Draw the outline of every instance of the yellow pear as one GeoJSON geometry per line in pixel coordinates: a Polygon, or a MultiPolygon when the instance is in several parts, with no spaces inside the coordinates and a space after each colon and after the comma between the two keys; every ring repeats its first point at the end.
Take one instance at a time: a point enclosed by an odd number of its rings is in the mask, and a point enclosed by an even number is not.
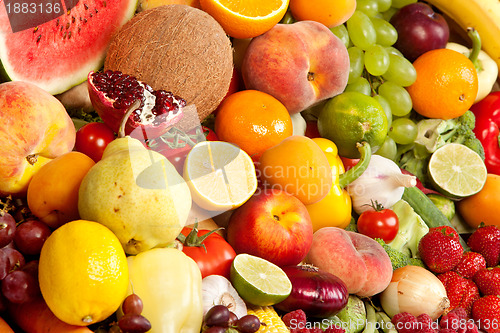
{"type": "Polygon", "coordinates": [[[166,246],[173,242],[185,225],[191,208],[192,200],[189,188],[174,166],[160,153],[145,148],[141,142],[136,139],[127,136],[113,140],[106,148],[101,160],[92,167],[84,178],[79,189],[78,209],[81,218],[102,223],[114,232],[123,246],[127,254],[136,254],[155,247],[166,246]]]}

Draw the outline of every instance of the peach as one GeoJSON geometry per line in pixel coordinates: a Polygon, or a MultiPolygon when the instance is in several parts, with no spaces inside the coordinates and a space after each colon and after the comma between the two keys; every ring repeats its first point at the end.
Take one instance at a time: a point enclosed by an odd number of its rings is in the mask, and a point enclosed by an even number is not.
{"type": "Polygon", "coordinates": [[[33,84],[19,81],[0,83],[0,122],[2,126],[0,130],[0,195],[24,195],[32,176],[47,162],[73,149],[75,142],[76,131],[73,123],[62,103],[52,95],[33,84]]]}
{"type": "Polygon", "coordinates": [[[320,269],[331,273],[339,277],[346,285],[349,293],[362,297],[368,297],[382,292],[390,283],[393,271],[391,262],[389,257],[381,245],[371,238],[365,235],[335,227],[325,227],[316,231],[313,236],[313,241],[310,249],[305,259],[306,262],[312,264],[320,269]]]}
{"type": "Polygon", "coordinates": [[[241,71],[246,88],[258,90],[268,93],[282,102],[291,114],[299,112],[322,101],[330,98],[344,91],[347,84],[350,64],[346,46],[324,25],[314,21],[301,21],[291,24],[277,24],[272,29],[261,35],[252,39],[247,48],[243,59],[241,71]]]}

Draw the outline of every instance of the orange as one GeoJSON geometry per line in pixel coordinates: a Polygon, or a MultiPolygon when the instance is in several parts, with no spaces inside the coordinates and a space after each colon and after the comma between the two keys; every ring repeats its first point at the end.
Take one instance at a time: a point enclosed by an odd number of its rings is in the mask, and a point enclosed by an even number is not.
{"type": "Polygon", "coordinates": [[[414,110],[425,117],[432,118],[449,119],[458,117],[464,114],[473,104],[477,95],[478,89],[478,81],[477,72],[472,62],[464,55],[456,51],[448,49],[434,49],[423,54],[415,60],[413,64],[417,74],[417,79],[407,90],[411,96],[414,110]]]}
{"type": "Polygon", "coordinates": [[[500,216],[498,213],[498,208],[500,205],[500,175],[492,174],[488,174],[486,181],[482,189],[477,193],[457,202],[457,209],[460,215],[465,221],[469,225],[474,228],[477,228],[482,222],[486,225],[495,225],[500,227],[500,216]]]}
{"type": "Polygon", "coordinates": [[[347,21],[353,14],[356,8],[356,0],[317,0],[313,1],[309,0],[290,0],[289,8],[293,17],[297,20],[311,20],[319,22],[330,28],[340,25],[347,21]]]}
{"type": "Polygon", "coordinates": [[[216,19],[228,35],[235,38],[252,38],[262,34],[269,30],[281,20],[284,16],[288,7],[289,0],[246,0],[242,1],[226,0],[200,0],[200,4],[202,9],[216,19]]]}
{"type": "Polygon", "coordinates": [[[293,134],[292,121],[287,109],[282,103],[272,96],[266,93],[255,90],[244,90],[232,94],[225,99],[220,105],[215,121],[215,132],[220,140],[232,143],[236,145],[243,150],[256,161],[264,151],[280,142],[293,134]]]}
{"type": "Polygon", "coordinates": [[[277,145],[265,151],[262,155],[258,163],[258,172],[263,185],[282,190],[287,192],[297,197],[303,204],[308,205],[317,202],[326,196],[332,187],[333,181],[332,169],[327,157],[321,148],[311,139],[307,137],[298,135],[294,135],[287,138],[277,145]]]}

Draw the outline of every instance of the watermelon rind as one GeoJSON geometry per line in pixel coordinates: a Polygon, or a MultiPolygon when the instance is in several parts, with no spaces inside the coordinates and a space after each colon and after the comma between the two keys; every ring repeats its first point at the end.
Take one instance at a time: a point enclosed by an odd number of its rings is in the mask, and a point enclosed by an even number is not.
{"type": "Polygon", "coordinates": [[[134,16],[138,4],[138,0],[80,0],[69,12],[64,9],[65,13],[59,17],[36,27],[16,32],[12,32],[5,6],[0,5],[0,81],[23,81],[32,83],[54,95],[60,94],[85,81],[89,72],[98,70],[102,68],[108,47],[112,37],[124,24],[134,16]]]}

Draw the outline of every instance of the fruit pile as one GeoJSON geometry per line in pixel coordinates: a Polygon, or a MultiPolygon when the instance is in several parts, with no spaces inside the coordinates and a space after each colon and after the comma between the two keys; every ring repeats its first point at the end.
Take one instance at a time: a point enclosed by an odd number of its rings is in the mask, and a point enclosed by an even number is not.
{"type": "Polygon", "coordinates": [[[444,0],[317,0],[237,1],[207,0],[137,0],[107,1],[86,0],[28,7],[10,2],[0,7],[0,123],[0,318],[0,332],[124,333],[167,332],[213,333],[296,332],[321,333],[500,333],[500,175],[500,94],[498,87],[500,4],[493,1],[451,2],[444,0]]]}

